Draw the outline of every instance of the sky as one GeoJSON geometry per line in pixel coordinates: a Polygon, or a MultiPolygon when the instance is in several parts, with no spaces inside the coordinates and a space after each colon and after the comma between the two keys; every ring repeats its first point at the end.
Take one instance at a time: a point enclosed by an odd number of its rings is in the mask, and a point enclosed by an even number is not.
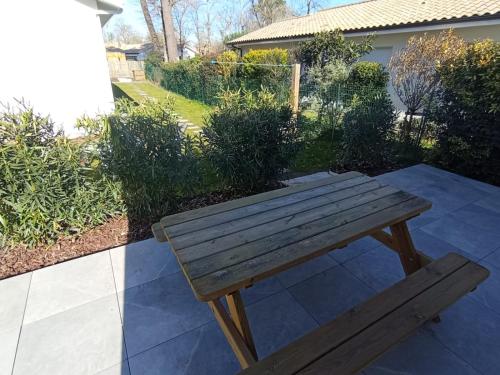
{"type": "MultiPolygon", "coordinates": [[[[124,0],[123,5],[123,12],[118,15],[114,15],[106,25],[104,31],[112,31],[116,24],[120,22],[130,25],[138,32],[142,35],[147,35],[147,30],[140,6],[139,0],[124,0]]],[[[321,0],[322,9],[329,8],[338,5],[357,2],[357,0],[321,0]]],[[[234,1],[232,0],[212,0],[212,3],[218,3],[222,5],[228,1],[234,1]]],[[[287,0],[290,5],[294,0],[287,0]]],[[[295,0],[296,3],[299,0],[295,0]]]]}

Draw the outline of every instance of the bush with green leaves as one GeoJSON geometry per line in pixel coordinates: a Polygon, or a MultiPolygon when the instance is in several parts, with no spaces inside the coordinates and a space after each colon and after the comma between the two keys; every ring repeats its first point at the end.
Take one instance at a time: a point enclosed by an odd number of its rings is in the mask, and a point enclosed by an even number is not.
{"type": "Polygon", "coordinates": [[[199,154],[192,139],[184,134],[172,109],[173,102],[169,98],[161,102],[150,98],[137,105],[127,100],[117,101],[115,113],[93,119],[86,118],[79,124],[98,137],[97,147],[104,169],[108,175],[121,184],[123,191],[123,196],[129,219],[150,222],[174,211],[180,199],[200,193],[202,179],[199,154]]]}
{"type": "Polygon", "coordinates": [[[369,82],[373,77],[369,77],[372,67],[362,63],[355,62],[373,49],[371,35],[359,41],[346,40],[339,30],[332,31],[318,33],[310,40],[299,44],[298,58],[305,67],[305,74],[301,88],[302,108],[310,109],[318,114],[317,119],[319,134],[328,131],[332,132],[332,138],[337,128],[341,127],[343,115],[348,108],[354,95],[364,96],[367,91],[370,95],[375,84],[369,82]]]}
{"type": "Polygon", "coordinates": [[[5,108],[0,115],[0,245],[24,244],[28,246],[55,241],[59,236],[78,232],[102,223],[112,216],[123,211],[120,189],[120,185],[105,177],[96,158],[94,150],[86,144],[67,139],[62,133],[55,130],[51,119],[36,113],[31,106],[22,103],[16,108],[5,108]]]}
{"type": "Polygon", "coordinates": [[[439,66],[438,71],[441,83],[436,102],[431,118],[438,124],[438,146],[436,161],[445,167],[472,177],[483,179],[500,185],[500,87],[499,83],[500,75],[500,43],[490,40],[470,42],[450,63],[439,66]]]}
{"type": "Polygon", "coordinates": [[[222,76],[217,73],[217,66],[213,64],[208,60],[196,57],[188,60],[183,60],[173,63],[166,63],[162,65],[160,85],[168,90],[175,92],[188,98],[204,102],[211,105],[216,102],[217,94],[225,82],[222,76]]]}
{"type": "Polygon", "coordinates": [[[361,61],[352,65],[349,77],[349,84],[360,92],[367,91],[371,92],[376,91],[385,91],[389,80],[389,74],[382,64],[375,62],[365,61],[361,61]]]}
{"type": "Polygon", "coordinates": [[[204,155],[213,167],[221,180],[232,189],[245,192],[254,192],[263,190],[277,180],[281,174],[289,165],[295,152],[298,137],[296,123],[289,105],[284,104],[277,100],[274,94],[267,90],[261,90],[257,92],[245,91],[227,91],[222,94],[220,103],[207,119],[202,132],[202,148],[204,155]]]}
{"type": "Polygon", "coordinates": [[[359,42],[354,40],[346,39],[340,30],[327,31],[316,33],[312,39],[300,43],[296,54],[299,61],[308,68],[317,65],[324,66],[334,61],[341,61],[348,65],[355,63],[359,58],[373,50],[373,41],[374,37],[370,35],[361,39],[359,42]]]}
{"type": "Polygon", "coordinates": [[[394,108],[387,92],[381,92],[371,95],[365,95],[364,97],[354,96],[351,105],[344,115],[343,119],[342,138],[339,158],[338,159],[344,168],[353,169],[361,168],[366,169],[378,168],[384,165],[391,153],[391,135],[393,134],[396,117],[394,108]]]}
{"type": "Polygon", "coordinates": [[[146,74],[147,78],[169,90],[189,98],[213,105],[218,103],[220,93],[225,90],[257,90],[264,86],[276,93],[281,100],[287,101],[289,97],[291,73],[291,67],[287,65],[288,57],[288,52],[282,49],[263,50],[251,51],[241,59],[234,51],[226,51],[212,59],[198,57],[173,63],[146,62],[146,74]]]}

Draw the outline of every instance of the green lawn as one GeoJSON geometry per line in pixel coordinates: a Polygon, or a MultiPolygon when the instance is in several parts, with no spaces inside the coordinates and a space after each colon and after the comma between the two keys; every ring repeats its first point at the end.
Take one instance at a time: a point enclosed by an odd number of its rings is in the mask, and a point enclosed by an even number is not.
{"type": "Polygon", "coordinates": [[[174,100],[174,109],[179,116],[197,126],[203,126],[203,118],[211,109],[211,107],[203,103],[189,99],[175,93],[168,91],[149,82],[132,82],[128,83],[113,83],[133,100],[138,102],[145,98],[144,93],[149,96],[160,100],[168,96],[172,97],[174,100]]]}
{"type": "Polygon", "coordinates": [[[300,150],[292,164],[291,169],[293,172],[310,173],[327,170],[335,163],[336,157],[336,150],[338,146],[338,142],[332,141],[329,135],[323,135],[306,144],[304,148],[300,150]]]}

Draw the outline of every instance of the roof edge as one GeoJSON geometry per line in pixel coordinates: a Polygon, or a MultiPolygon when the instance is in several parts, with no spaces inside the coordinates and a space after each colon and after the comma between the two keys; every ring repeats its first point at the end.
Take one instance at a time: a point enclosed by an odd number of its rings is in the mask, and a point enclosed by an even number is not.
{"type": "MultiPolygon", "coordinates": [[[[462,23],[493,20],[500,19],[500,12],[493,14],[487,14],[479,16],[465,16],[459,18],[455,17],[447,19],[443,19],[421,22],[389,25],[380,27],[364,28],[341,30],[341,31],[345,36],[349,36],[350,34],[365,33],[370,33],[378,31],[399,30],[409,29],[417,27],[421,27],[437,25],[445,25],[458,23],[462,23]]],[[[227,42],[226,45],[236,46],[260,42],[265,42],[282,41],[307,38],[312,37],[315,33],[311,33],[307,34],[303,34],[283,37],[270,38],[251,39],[240,41],[237,40],[245,37],[243,36],[227,42]]],[[[333,29],[325,29],[324,31],[335,30],[333,29]]],[[[364,2],[369,2],[374,0],[368,0],[364,2]]]]}

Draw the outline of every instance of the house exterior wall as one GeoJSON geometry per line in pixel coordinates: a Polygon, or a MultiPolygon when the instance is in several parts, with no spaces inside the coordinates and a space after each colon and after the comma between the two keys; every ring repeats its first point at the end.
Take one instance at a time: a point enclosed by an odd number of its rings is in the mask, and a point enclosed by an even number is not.
{"type": "Polygon", "coordinates": [[[36,111],[45,114],[50,114],[55,123],[64,129],[67,135],[74,137],[80,135],[75,126],[76,119],[84,114],[91,115],[112,110],[114,106],[105,50],[96,0],[25,0],[21,1],[0,1],[0,35],[2,35],[2,46],[6,52],[0,61],[0,69],[2,76],[0,87],[0,103],[12,103],[14,98],[23,99],[33,105],[36,111]]]}
{"type": "MultiPolygon", "coordinates": [[[[436,30],[420,31],[400,32],[388,34],[375,33],[375,37],[374,44],[375,50],[361,59],[365,61],[373,61],[381,63],[382,65],[387,66],[389,62],[393,52],[405,46],[409,38],[415,34],[422,35],[426,32],[429,34],[437,34],[446,28],[442,28],[436,30]]],[[[469,41],[488,38],[492,39],[496,41],[500,41],[500,23],[490,25],[455,28],[455,31],[465,39],[469,41]]],[[[297,48],[300,41],[296,40],[294,41],[288,41],[265,43],[248,44],[240,47],[243,54],[247,53],[251,49],[283,48],[288,49],[292,49],[297,48]]],[[[388,90],[394,104],[399,111],[405,111],[405,107],[398,98],[393,87],[389,84],[388,90]]],[[[358,36],[350,37],[347,33],[346,37],[355,40],[361,40],[362,36],[358,36]]]]}

